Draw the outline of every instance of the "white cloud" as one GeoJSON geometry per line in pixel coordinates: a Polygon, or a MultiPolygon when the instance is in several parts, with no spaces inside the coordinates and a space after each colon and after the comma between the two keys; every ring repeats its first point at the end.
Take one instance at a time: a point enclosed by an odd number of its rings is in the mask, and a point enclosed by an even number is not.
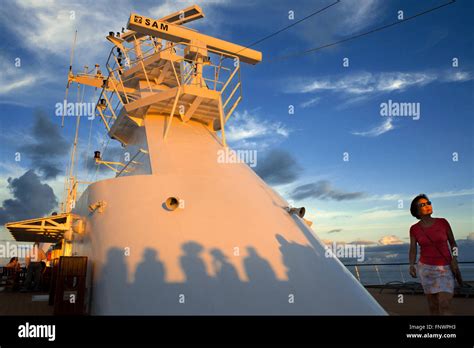
{"type": "MultiPolygon", "coordinates": [[[[95,59],[99,59],[106,54],[111,47],[104,38],[111,31],[118,31],[125,26],[131,12],[138,12],[148,16],[158,18],[189,6],[197,2],[206,6],[203,10],[206,16],[204,20],[210,26],[212,19],[207,18],[207,12],[212,12],[212,6],[230,3],[229,0],[196,1],[188,0],[175,1],[171,0],[160,1],[159,5],[152,1],[138,3],[129,0],[121,1],[110,0],[100,1],[53,1],[16,0],[10,11],[3,11],[0,18],[25,43],[25,47],[33,49],[38,53],[44,51],[64,57],[69,57],[75,30],[79,30],[76,51],[79,59],[88,57],[91,61],[87,63],[92,64],[96,63],[95,59]],[[18,25],[26,15],[28,18],[28,25],[18,25]]],[[[81,63],[86,63],[84,59],[81,63]]]]}
{"type": "Polygon", "coordinates": [[[359,95],[398,91],[402,91],[408,88],[416,86],[423,86],[434,81],[439,78],[436,74],[425,72],[383,72],[379,73],[365,72],[359,72],[342,76],[328,76],[304,81],[296,85],[292,92],[301,93],[328,91],[358,96],[359,95]]]}
{"type": "MultiPolygon", "coordinates": [[[[16,67],[14,58],[9,59],[1,54],[0,56],[0,71],[2,72],[0,75],[0,96],[6,96],[13,93],[18,96],[19,93],[23,95],[23,93],[27,87],[35,88],[39,86],[39,85],[48,81],[47,76],[41,72],[36,72],[22,66],[16,67]]],[[[15,104],[15,101],[11,102],[15,104]]]]}
{"type": "Polygon", "coordinates": [[[273,122],[263,119],[252,113],[252,114],[246,110],[242,112],[235,112],[234,116],[231,118],[226,126],[226,138],[229,142],[233,142],[235,147],[249,147],[254,146],[267,147],[271,144],[277,141],[280,141],[288,137],[291,131],[290,129],[280,122],[273,122]]]}
{"type": "Polygon", "coordinates": [[[10,82],[2,81],[0,83],[0,94],[6,94],[17,89],[22,88],[26,86],[31,85],[36,82],[36,78],[33,76],[26,76],[15,80],[17,81],[7,80],[10,82]]]}
{"type": "Polygon", "coordinates": [[[37,55],[42,57],[51,54],[65,58],[69,57],[75,30],[78,29],[78,36],[75,55],[82,60],[81,63],[95,63],[101,53],[105,54],[111,47],[107,45],[105,37],[109,31],[117,31],[124,26],[133,7],[130,1],[90,1],[84,2],[62,1],[49,1],[17,0],[7,11],[3,11],[1,18],[10,29],[15,33],[26,48],[32,51],[37,55]],[[26,16],[28,17],[28,25],[19,25],[26,16]],[[93,62],[85,62],[86,57],[91,58],[93,62]]]}
{"type": "Polygon", "coordinates": [[[374,127],[366,131],[362,131],[356,132],[358,131],[351,132],[351,134],[366,137],[376,137],[395,129],[393,122],[391,117],[387,117],[382,123],[383,124],[374,127]]]}
{"type": "Polygon", "coordinates": [[[314,78],[302,78],[290,91],[290,93],[311,93],[332,92],[355,98],[359,98],[364,96],[377,95],[384,93],[397,91],[401,92],[414,87],[421,87],[434,82],[447,83],[462,82],[471,81],[474,77],[470,72],[464,71],[453,71],[452,69],[438,72],[431,71],[409,72],[381,72],[375,73],[363,71],[350,74],[325,76],[314,78]]]}
{"type": "MultiPolygon", "coordinates": [[[[376,24],[384,20],[387,13],[384,9],[386,2],[374,0],[344,0],[333,6],[320,14],[313,20],[307,21],[301,24],[301,30],[298,31],[298,38],[302,37],[313,46],[318,45],[325,44],[362,31],[367,28],[372,28],[376,24]]],[[[325,4],[313,1],[312,11],[329,5],[332,1],[325,4]]],[[[339,49],[336,46],[329,49],[339,49]]]]}
{"type": "Polygon", "coordinates": [[[306,108],[314,105],[319,103],[319,102],[321,98],[319,97],[314,97],[316,98],[311,98],[311,99],[300,104],[302,105],[299,105],[303,108],[306,108]]]}
{"type": "Polygon", "coordinates": [[[377,242],[382,245],[393,245],[404,244],[404,242],[398,237],[394,235],[386,235],[388,236],[384,236],[377,242]]]}
{"type": "Polygon", "coordinates": [[[460,71],[453,71],[455,72],[451,72],[447,73],[444,77],[444,80],[447,82],[462,82],[472,80],[473,78],[472,74],[470,72],[460,71]]]}
{"type": "Polygon", "coordinates": [[[55,5],[55,0],[17,0],[18,5],[19,5],[26,8],[39,8],[51,6],[55,5]]]}
{"type": "MultiPolygon", "coordinates": [[[[428,193],[426,194],[431,198],[446,198],[462,196],[469,195],[474,195],[474,188],[468,189],[463,189],[455,191],[447,191],[428,193]]],[[[414,198],[416,194],[385,194],[383,195],[372,195],[366,198],[369,200],[393,201],[403,200],[410,200],[410,201],[414,198]]]]}
{"type": "MultiPolygon", "coordinates": [[[[75,72],[81,70],[85,64],[91,67],[96,63],[103,66],[110,50],[112,46],[105,38],[109,31],[119,31],[126,26],[129,14],[134,11],[146,15],[159,17],[192,5],[194,1],[178,1],[168,0],[160,1],[158,7],[156,2],[152,1],[134,2],[130,0],[117,1],[111,0],[98,1],[88,0],[79,2],[75,1],[39,0],[15,0],[1,4],[0,21],[8,30],[5,35],[13,37],[17,45],[25,50],[20,51],[22,60],[32,62],[36,65],[35,70],[28,69],[25,64],[14,74],[8,69],[9,74],[5,74],[5,66],[9,67],[11,58],[7,58],[7,63],[0,66],[2,73],[0,77],[0,95],[9,96],[12,101],[2,103],[20,103],[15,92],[30,93],[39,93],[38,85],[53,80],[58,86],[50,96],[56,95],[60,85],[64,89],[66,78],[66,71],[69,61],[75,30],[78,30],[73,66],[75,72]],[[64,76],[58,75],[58,71],[64,72],[64,76]]],[[[225,19],[215,14],[213,7],[231,2],[228,0],[196,1],[205,5],[204,9],[206,17],[200,22],[204,25],[216,28],[222,24],[225,19]]],[[[33,104],[34,100],[28,100],[27,104],[33,104]]],[[[103,67],[101,71],[107,70],[103,67]]]]}
{"type": "Polygon", "coordinates": [[[380,16],[379,13],[381,2],[376,0],[359,0],[357,1],[342,1],[336,6],[340,6],[339,9],[341,15],[340,20],[340,32],[347,34],[356,32],[369,26],[375,21],[380,20],[380,16]]]}

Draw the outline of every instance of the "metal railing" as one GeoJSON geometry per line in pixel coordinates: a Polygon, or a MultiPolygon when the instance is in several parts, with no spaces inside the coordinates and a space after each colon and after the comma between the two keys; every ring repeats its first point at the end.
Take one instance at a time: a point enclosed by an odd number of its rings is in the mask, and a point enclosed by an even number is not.
{"type": "MultiPolygon", "coordinates": [[[[226,118],[228,118],[242,98],[242,90],[240,68],[240,62],[237,56],[230,60],[225,58],[222,52],[208,48],[209,61],[203,62],[184,57],[186,48],[199,47],[186,42],[167,43],[164,48],[158,49],[156,45],[147,50],[143,50],[141,46],[149,46],[146,42],[155,42],[154,38],[146,39],[140,38],[139,43],[127,49],[124,53],[126,63],[120,65],[117,51],[115,47],[110,51],[106,65],[108,72],[106,83],[114,89],[104,96],[104,87],[98,101],[98,108],[102,99],[106,99],[108,109],[113,110],[108,104],[113,100],[112,94],[116,94],[122,106],[139,98],[139,96],[126,91],[125,84],[131,77],[126,79],[122,76],[125,71],[139,65],[152,92],[150,81],[155,82],[151,67],[145,66],[144,62],[156,54],[170,53],[178,58],[173,61],[180,64],[180,73],[176,72],[174,64],[171,64],[177,86],[192,85],[193,77],[197,64],[202,64],[202,78],[207,88],[221,93],[226,118]],[[140,54],[134,53],[135,58],[131,58],[131,54],[139,50],[140,54]],[[217,64],[212,64],[212,59],[218,60],[217,64]],[[229,62],[228,66],[224,66],[224,62],[229,62]],[[105,96],[109,97],[108,101],[105,96]]],[[[106,126],[109,130],[113,121],[108,120],[115,120],[116,112],[104,117],[108,123],[106,126]]]]}
{"type": "MultiPolygon", "coordinates": [[[[413,281],[420,278],[412,278],[409,272],[409,263],[369,263],[365,264],[362,263],[358,264],[344,264],[359,281],[362,285],[382,285],[390,282],[397,281],[406,282],[413,281]]],[[[463,275],[464,281],[474,281],[474,261],[466,261],[464,262],[458,262],[460,270],[463,275]]]]}
{"type": "Polygon", "coordinates": [[[148,151],[147,151],[143,149],[139,149],[125,165],[118,173],[117,171],[116,177],[118,177],[125,173],[131,173],[135,172],[137,168],[143,164],[146,159],[148,155],[148,151]]]}
{"type": "MultiPolygon", "coordinates": [[[[193,85],[201,80],[199,87],[219,92],[221,96],[224,124],[229,118],[242,98],[242,88],[239,58],[208,48],[207,53],[208,58],[203,63],[202,58],[193,59],[185,54],[186,50],[200,50],[198,46],[183,42],[173,43],[147,36],[147,37],[136,38],[131,42],[122,42],[122,49],[112,48],[107,59],[106,66],[108,75],[104,77],[104,83],[96,105],[96,114],[100,117],[109,133],[125,106],[141,97],[140,88],[127,87],[130,79],[135,79],[134,74],[125,74],[130,69],[135,69],[146,83],[151,92],[159,92],[156,87],[169,88],[174,85],[179,86],[193,85]],[[162,64],[158,70],[157,67],[160,59],[152,60],[158,54],[162,55],[165,61],[172,66],[167,68],[169,72],[166,76],[162,73],[164,68],[162,64]],[[168,86],[162,85],[165,80],[168,86]],[[195,80],[194,76],[201,77],[195,80]],[[157,75],[161,68],[160,76],[157,75]]],[[[147,154],[137,153],[141,158],[133,158],[116,176],[135,170],[147,154]]]]}

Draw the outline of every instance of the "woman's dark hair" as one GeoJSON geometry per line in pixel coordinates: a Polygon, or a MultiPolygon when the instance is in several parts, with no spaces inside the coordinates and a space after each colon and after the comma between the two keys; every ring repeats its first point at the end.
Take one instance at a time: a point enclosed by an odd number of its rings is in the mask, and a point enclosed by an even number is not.
{"type": "Polygon", "coordinates": [[[16,260],[17,262],[18,258],[16,257],[12,257],[9,262],[10,263],[16,260]]]}
{"type": "Polygon", "coordinates": [[[424,194],[419,194],[412,200],[410,208],[411,215],[418,219],[420,219],[420,217],[418,213],[418,202],[419,200],[425,198],[423,199],[429,200],[427,196],[424,194]]]}

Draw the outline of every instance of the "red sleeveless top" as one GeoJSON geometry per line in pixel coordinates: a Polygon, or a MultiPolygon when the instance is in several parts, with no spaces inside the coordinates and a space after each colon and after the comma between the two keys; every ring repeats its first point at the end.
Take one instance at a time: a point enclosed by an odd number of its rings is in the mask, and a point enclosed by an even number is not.
{"type": "Polygon", "coordinates": [[[448,245],[448,235],[447,233],[450,226],[447,220],[443,218],[435,218],[434,224],[429,227],[421,227],[419,223],[412,225],[410,229],[410,236],[414,236],[417,242],[420,246],[420,257],[419,262],[430,265],[449,265],[452,258],[448,245]]]}

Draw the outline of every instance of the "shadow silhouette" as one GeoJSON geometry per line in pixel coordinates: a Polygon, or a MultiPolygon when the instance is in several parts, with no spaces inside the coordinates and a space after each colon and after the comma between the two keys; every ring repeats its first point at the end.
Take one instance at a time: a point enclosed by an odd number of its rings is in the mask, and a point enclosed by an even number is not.
{"type": "MultiPolygon", "coordinates": [[[[180,315],[255,315],[294,314],[305,315],[326,314],[334,312],[333,305],[340,309],[339,313],[344,314],[345,296],[354,297],[352,288],[340,291],[336,286],[341,284],[325,267],[326,261],[310,246],[287,240],[281,233],[275,235],[288,278],[287,282],[278,280],[270,262],[261,256],[253,246],[247,246],[245,258],[230,258],[219,248],[206,249],[195,241],[187,241],[181,245],[182,253],[178,260],[185,277],[185,282],[166,282],[166,266],[159,258],[159,252],[151,248],[144,248],[141,262],[136,266],[133,283],[127,284],[128,270],[122,249],[112,248],[108,251],[107,261],[100,271],[100,276],[94,287],[94,307],[93,314],[180,315]],[[236,267],[236,262],[241,262],[249,281],[242,281],[236,267]],[[213,276],[209,273],[203,258],[206,253],[211,257],[211,268],[213,276]]],[[[335,277],[341,277],[340,272],[335,277]]]]}
{"type": "Polygon", "coordinates": [[[176,312],[183,313],[189,312],[193,314],[199,314],[204,312],[213,311],[214,305],[212,301],[202,301],[203,294],[209,295],[213,293],[213,286],[211,277],[209,275],[204,261],[200,255],[204,250],[202,245],[193,241],[189,241],[182,244],[182,250],[184,254],[179,259],[182,270],[185,275],[186,281],[177,287],[179,293],[178,295],[180,302],[178,302],[179,306],[179,310],[176,312]]]}
{"type": "Polygon", "coordinates": [[[286,293],[288,293],[288,288],[285,282],[278,281],[275,273],[269,262],[258,254],[257,250],[251,246],[246,247],[247,255],[244,259],[244,268],[249,281],[246,291],[246,296],[259,299],[252,304],[252,312],[256,314],[260,313],[271,314],[275,314],[281,311],[281,307],[285,300],[286,293]]]}
{"type": "Polygon", "coordinates": [[[130,287],[136,297],[134,301],[135,303],[136,314],[142,314],[157,310],[162,304],[165,287],[165,271],[164,264],[158,259],[158,251],[150,248],[146,248],[143,253],[143,261],[136,266],[134,283],[130,287]],[[153,301],[146,301],[151,298],[156,299],[153,301]]]}
{"type": "Polygon", "coordinates": [[[99,281],[92,284],[93,290],[94,302],[96,305],[96,311],[108,315],[120,314],[122,312],[121,308],[128,302],[127,296],[129,295],[129,284],[127,279],[128,273],[128,268],[125,259],[124,250],[115,247],[108,250],[106,263],[102,267],[99,272],[99,281]]]}
{"type": "Polygon", "coordinates": [[[263,258],[258,255],[257,250],[253,247],[248,246],[247,249],[248,256],[244,260],[244,265],[246,273],[248,278],[251,283],[273,283],[277,281],[276,276],[269,262],[263,258]]]}
{"type": "Polygon", "coordinates": [[[180,257],[180,264],[185,274],[187,282],[196,284],[201,286],[209,282],[210,279],[206,269],[205,262],[201,259],[200,254],[204,249],[199,243],[192,241],[183,244],[182,249],[185,254],[180,257]]]}
{"type": "Polygon", "coordinates": [[[212,264],[216,275],[216,279],[218,284],[228,284],[226,283],[232,284],[236,287],[240,282],[240,280],[237,272],[235,268],[228,260],[228,259],[220,249],[215,248],[210,250],[210,253],[213,258],[212,264]]]}
{"type": "Polygon", "coordinates": [[[320,285],[326,280],[318,278],[325,272],[320,268],[321,262],[318,262],[318,257],[313,248],[289,241],[280,234],[276,234],[275,237],[280,245],[279,249],[282,255],[282,259],[287,271],[288,282],[295,298],[295,303],[298,307],[302,303],[316,311],[318,309],[313,307],[314,302],[314,297],[319,295],[320,285]]]}

